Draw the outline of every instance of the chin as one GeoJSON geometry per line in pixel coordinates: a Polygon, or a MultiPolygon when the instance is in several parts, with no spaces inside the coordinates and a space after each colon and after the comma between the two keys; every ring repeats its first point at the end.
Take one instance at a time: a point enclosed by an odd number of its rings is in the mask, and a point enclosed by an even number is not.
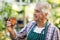
{"type": "Polygon", "coordinates": [[[39,21],[36,19],[34,19],[34,21],[39,21]]]}
{"type": "Polygon", "coordinates": [[[34,18],[34,21],[38,21],[38,18],[34,18]]]}

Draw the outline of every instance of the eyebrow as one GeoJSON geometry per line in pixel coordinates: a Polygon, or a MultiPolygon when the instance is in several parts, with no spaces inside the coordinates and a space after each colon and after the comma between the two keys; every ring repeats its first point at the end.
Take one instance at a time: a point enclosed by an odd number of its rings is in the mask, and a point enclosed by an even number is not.
{"type": "Polygon", "coordinates": [[[35,11],[40,12],[39,10],[34,9],[35,11]]]}

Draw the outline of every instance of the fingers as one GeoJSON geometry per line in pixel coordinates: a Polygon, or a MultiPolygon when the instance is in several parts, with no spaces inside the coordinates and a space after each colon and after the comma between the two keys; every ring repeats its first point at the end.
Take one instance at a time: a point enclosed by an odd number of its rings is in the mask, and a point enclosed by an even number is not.
{"type": "Polygon", "coordinates": [[[7,21],[7,26],[11,26],[11,22],[9,21],[7,21]]]}

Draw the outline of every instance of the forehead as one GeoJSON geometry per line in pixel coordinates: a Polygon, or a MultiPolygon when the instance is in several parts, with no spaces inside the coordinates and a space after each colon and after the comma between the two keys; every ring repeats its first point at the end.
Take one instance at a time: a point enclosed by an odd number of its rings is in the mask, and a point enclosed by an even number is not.
{"type": "Polygon", "coordinates": [[[34,10],[37,12],[41,12],[43,10],[41,8],[37,7],[36,6],[34,10]]]}

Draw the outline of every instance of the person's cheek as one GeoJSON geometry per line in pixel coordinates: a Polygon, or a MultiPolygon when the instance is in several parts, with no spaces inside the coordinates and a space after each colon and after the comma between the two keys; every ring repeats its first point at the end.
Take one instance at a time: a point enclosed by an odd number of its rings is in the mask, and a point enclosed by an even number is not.
{"type": "Polygon", "coordinates": [[[40,19],[41,18],[44,16],[40,15],[40,19]]]}

